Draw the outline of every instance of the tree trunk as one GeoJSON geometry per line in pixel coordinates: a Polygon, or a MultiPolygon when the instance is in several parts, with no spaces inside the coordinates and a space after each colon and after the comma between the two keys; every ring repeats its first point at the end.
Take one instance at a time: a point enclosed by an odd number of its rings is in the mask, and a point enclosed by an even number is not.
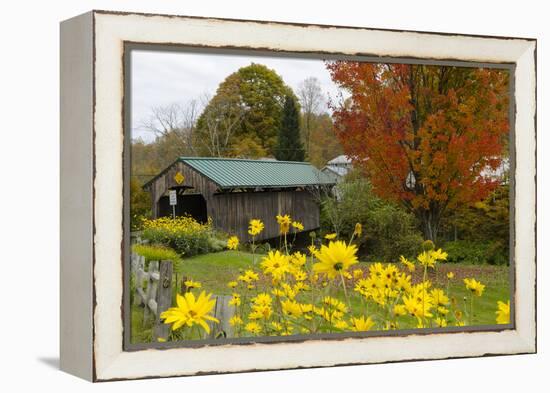
{"type": "Polygon", "coordinates": [[[431,240],[435,244],[437,240],[438,231],[439,223],[439,214],[432,209],[428,210],[422,210],[419,215],[423,232],[424,240],[431,240]]]}

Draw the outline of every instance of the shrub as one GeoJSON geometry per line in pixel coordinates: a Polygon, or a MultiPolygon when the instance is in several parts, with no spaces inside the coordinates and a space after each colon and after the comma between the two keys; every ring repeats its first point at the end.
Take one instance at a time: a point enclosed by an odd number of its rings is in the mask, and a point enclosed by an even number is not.
{"type": "Polygon", "coordinates": [[[371,186],[367,180],[361,177],[351,176],[338,186],[338,198],[327,197],[322,201],[321,220],[321,232],[336,232],[342,238],[350,238],[354,231],[356,222],[362,223],[364,233],[357,241],[362,251],[366,252],[368,259],[395,260],[402,254],[408,257],[418,254],[423,239],[420,233],[416,228],[414,216],[398,206],[392,203],[384,201],[373,194],[371,186]]]}
{"type": "Polygon", "coordinates": [[[484,264],[503,265],[508,263],[508,255],[506,251],[506,247],[500,242],[496,241],[492,242],[477,242],[461,240],[456,241],[450,241],[445,243],[445,248],[448,253],[448,261],[452,263],[457,263],[484,264]]]}
{"type": "Polygon", "coordinates": [[[159,244],[172,248],[181,255],[189,256],[216,251],[220,251],[223,247],[221,237],[213,230],[211,222],[204,224],[198,222],[192,218],[187,216],[174,218],[164,217],[152,220],[144,220],[143,227],[142,238],[149,241],[150,243],[159,244]]]}
{"type": "Polygon", "coordinates": [[[166,247],[162,245],[154,245],[136,244],[131,247],[133,252],[144,257],[146,262],[155,261],[170,260],[175,263],[179,262],[181,259],[180,255],[174,250],[170,248],[166,247]]]}
{"type": "Polygon", "coordinates": [[[150,194],[142,189],[141,185],[136,179],[132,178],[130,182],[130,210],[131,214],[130,221],[131,230],[134,231],[142,229],[143,220],[149,217],[151,212],[150,209],[151,205],[150,194]]]}

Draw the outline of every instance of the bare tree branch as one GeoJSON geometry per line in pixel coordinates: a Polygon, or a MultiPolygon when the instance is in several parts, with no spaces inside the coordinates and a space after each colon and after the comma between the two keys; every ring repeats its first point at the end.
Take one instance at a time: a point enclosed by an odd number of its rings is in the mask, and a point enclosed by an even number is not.
{"type": "Polygon", "coordinates": [[[197,100],[191,100],[184,106],[178,103],[174,103],[164,106],[159,106],[151,108],[151,113],[149,117],[141,122],[139,128],[152,133],[157,137],[166,137],[170,135],[174,136],[180,148],[188,153],[194,154],[196,150],[193,142],[196,124],[201,109],[197,100]]]}
{"type": "Polygon", "coordinates": [[[302,110],[304,117],[304,125],[306,148],[308,158],[310,154],[310,146],[312,123],[313,117],[319,113],[323,103],[323,96],[319,80],[314,77],[309,77],[300,83],[298,90],[298,94],[302,108],[302,110]]]}

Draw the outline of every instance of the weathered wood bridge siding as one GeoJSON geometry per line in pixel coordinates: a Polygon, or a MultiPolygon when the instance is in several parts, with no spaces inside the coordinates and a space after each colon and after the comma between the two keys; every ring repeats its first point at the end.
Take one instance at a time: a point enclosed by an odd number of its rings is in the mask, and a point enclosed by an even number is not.
{"type": "Polygon", "coordinates": [[[251,218],[256,218],[262,220],[265,226],[264,230],[257,239],[262,240],[277,237],[279,233],[279,227],[274,216],[278,214],[290,214],[292,219],[303,223],[305,230],[312,230],[319,227],[319,207],[309,191],[283,190],[277,191],[231,193],[214,195],[211,208],[214,225],[231,234],[235,234],[241,239],[248,239],[248,223],[251,218]]]}
{"type": "MultiPolygon", "coordinates": [[[[275,219],[276,214],[289,214],[293,220],[300,221],[304,226],[304,230],[312,230],[319,227],[319,206],[314,195],[310,190],[315,188],[318,184],[312,184],[280,187],[267,185],[250,187],[236,185],[234,186],[220,185],[207,176],[185,162],[176,161],[144,186],[145,189],[150,191],[152,198],[152,213],[155,218],[159,216],[159,203],[162,197],[167,195],[170,189],[177,189],[180,195],[199,194],[205,199],[207,216],[211,217],[214,227],[237,236],[243,241],[250,238],[247,232],[249,220],[255,218],[264,221],[265,229],[256,240],[263,240],[278,237],[279,229],[275,219]],[[178,172],[184,176],[184,181],[178,184],[175,179],[178,172]]],[[[299,163],[294,163],[302,170],[309,164],[299,163]]],[[[327,185],[324,175],[312,167],[325,181],[322,185],[327,185]]],[[[255,162],[250,159],[246,162],[255,162]]],[[[262,162],[263,167],[267,164],[262,162]]],[[[226,161],[236,161],[230,159],[226,161]]]]}
{"type": "Polygon", "coordinates": [[[207,210],[208,216],[212,217],[211,206],[213,196],[218,189],[218,185],[192,168],[182,162],[177,162],[170,166],[147,187],[150,190],[152,198],[152,211],[153,217],[158,218],[158,209],[160,198],[168,194],[168,190],[178,187],[189,187],[189,192],[201,194],[206,199],[207,210]],[[174,178],[179,171],[186,178],[182,184],[178,184],[174,178]]]}

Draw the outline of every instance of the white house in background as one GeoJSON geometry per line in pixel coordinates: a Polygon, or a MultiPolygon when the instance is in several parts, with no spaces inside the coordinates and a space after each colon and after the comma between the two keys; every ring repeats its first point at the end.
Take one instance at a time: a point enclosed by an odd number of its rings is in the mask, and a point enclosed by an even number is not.
{"type": "MultiPolygon", "coordinates": [[[[499,166],[494,169],[488,166],[481,170],[478,177],[493,181],[498,181],[502,185],[508,184],[509,180],[510,162],[508,157],[503,157],[499,166]]],[[[416,183],[416,179],[412,171],[410,171],[406,179],[406,186],[410,191],[414,188],[416,183]]]]}
{"type": "Polygon", "coordinates": [[[337,182],[341,182],[346,175],[351,171],[352,167],[352,161],[348,156],[344,155],[340,155],[329,161],[327,163],[322,169],[321,171],[325,174],[330,177],[330,179],[337,182]]]}
{"type": "Polygon", "coordinates": [[[502,184],[507,184],[509,180],[510,162],[508,157],[504,157],[498,167],[494,169],[487,167],[480,172],[480,177],[488,178],[495,181],[499,181],[502,184]]]}

